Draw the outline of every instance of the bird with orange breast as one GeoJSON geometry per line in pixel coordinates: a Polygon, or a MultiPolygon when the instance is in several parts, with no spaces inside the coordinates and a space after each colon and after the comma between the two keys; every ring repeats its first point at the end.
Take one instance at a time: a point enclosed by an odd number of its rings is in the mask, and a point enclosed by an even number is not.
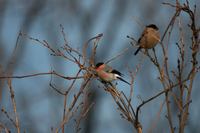
{"type": "Polygon", "coordinates": [[[132,85],[120,77],[123,75],[123,74],[118,71],[114,69],[110,66],[106,64],[102,63],[104,62],[100,62],[96,64],[96,71],[99,78],[106,82],[110,82],[109,83],[115,80],[120,80],[130,85],[132,85]]]}

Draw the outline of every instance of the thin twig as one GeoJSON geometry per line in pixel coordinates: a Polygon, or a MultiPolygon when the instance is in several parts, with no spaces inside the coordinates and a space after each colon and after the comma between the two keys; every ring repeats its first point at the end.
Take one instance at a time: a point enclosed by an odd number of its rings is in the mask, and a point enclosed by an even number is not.
{"type": "Polygon", "coordinates": [[[0,132],[5,132],[8,133],[8,131],[6,127],[7,126],[4,126],[0,121],[0,126],[4,128],[4,131],[2,130],[0,130],[0,132]]]}
{"type": "Polygon", "coordinates": [[[10,120],[13,124],[13,125],[17,126],[15,122],[11,119],[7,112],[2,109],[1,111],[5,113],[8,118],[9,120],[10,118],[10,120]]]}
{"type": "Polygon", "coordinates": [[[161,112],[166,100],[166,97],[165,100],[163,102],[157,115],[151,128],[149,132],[150,133],[151,133],[153,129],[158,118],[161,112]]]}
{"type": "Polygon", "coordinates": [[[16,122],[15,125],[17,129],[17,132],[20,133],[18,122],[17,111],[16,105],[14,97],[14,91],[12,89],[12,85],[10,83],[8,78],[3,69],[1,65],[0,64],[0,69],[1,67],[2,72],[6,78],[7,79],[7,83],[10,89],[11,96],[13,104],[14,111],[15,117],[16,122]]]}
{"type": "Polygon", "coordinates": [[[128,48],[116,56],[109,60],[104,64],[106,64],[111,61],[118,57],[128,50],[128,48]]]}
{"type": "MultiPolygon", "coordinates": [[[[41,75],[54,74],[65,79],[71,80],[72,79],[76,79],[85,78],[86,76],[72,77],[65,76],[60,74],[55,71],[52,71],[48,73],[38,73],[29,75],[19,76],[11,76],[13,77],[8,76],[7,78],[17,78],[21,79],[22,78],[31,77],[41,75]]],[[[1,78],[5,78],[7,77],[0,77],[1,80],[1,78]]],[[[86,75],[89,76],[91,75],[86,75]]]]}

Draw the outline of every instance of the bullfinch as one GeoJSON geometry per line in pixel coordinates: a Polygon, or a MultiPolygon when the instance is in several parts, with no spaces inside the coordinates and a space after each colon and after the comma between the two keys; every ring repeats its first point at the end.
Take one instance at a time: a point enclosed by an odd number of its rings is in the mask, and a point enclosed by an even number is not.
{"type": "Polygon", "coordinates": [[[97,74],[99,78],[106,82],[110,82],[109,83],[115,80],[120,80],[130,85],[132,85],[120,77],[123,75],[123,74],[109,66],[109,65],[102,63],[104,62],[100,62],[96,64],[96,68],[97,74]]]}
{"type": "Polygon", "coordinates": [[[147,26],[147,31],[146,30],[143,31],[141,37],[139,39],[138,42],[140,44],[140,47],[137,49],[137,51],[133,54],[136,55],[140,51],[140,49],[144,48],[145,50],[150,49],[156,46],[158,42],[158,40],[155,37],[157,37],[159,39],[159,34],[157,30],[159,29],[155,24],[151,24],[147,26]],[[150,32],[152,35],[148,34],[147,31],[150,32]],[[152,35],[156,36],[154,37],[152,35]]]}

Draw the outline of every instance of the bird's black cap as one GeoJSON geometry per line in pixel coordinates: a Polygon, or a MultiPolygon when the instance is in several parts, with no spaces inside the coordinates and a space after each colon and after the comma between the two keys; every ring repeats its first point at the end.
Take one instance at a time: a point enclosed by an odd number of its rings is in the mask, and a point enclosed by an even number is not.
{"type": "Polygon", "coordinates": [[[151,24],[146,27],[151,28],[158,30],[159,29],[155,24],[151,24]]]}
{"type": "Polygon", "coordinates": [[[105,63],[103,63],[103,62],[100,62],[96,64],[96,68],[97,68],[105,63]]]}

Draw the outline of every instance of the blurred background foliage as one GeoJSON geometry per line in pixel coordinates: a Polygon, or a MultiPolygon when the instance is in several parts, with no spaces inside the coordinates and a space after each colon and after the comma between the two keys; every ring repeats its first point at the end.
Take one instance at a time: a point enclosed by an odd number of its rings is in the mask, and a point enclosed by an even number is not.
{"type": "MultiPolygon", "coordinates": [[[[15,44],[19,31],[32,37],[41,40],[46,40],[52,48],[57,49],[65,44],[61,31],[60,24],[64,27],[64,31],[69,45],[76,49],[82,50],[87,41],[100,33],[104,35],[100,40],[95,59],[95,63],[102,61],[105,62],[118,54],[127,48],[130,49],[119,57],[108,64],[125,74],[124,79],[130,82],[130,76],[125,65],[126,62],[133,72],[134,72],[142,53],[134,56],[136,48],[130,45],[131,40],[125,36],[129,35],[137,40],[140,36],[143,30],[132,16],[135,16],[143,26],[153,23],[159,27],[159,31],[161,38],[176,10],[170,6],[164,5],[160,2],[168,2],[172,4],[176,4],[176,0],[166,0],[162,1],[152,0],[139,1],[133,0],[99,0],[95,1],[91,0],[13,0],[0,0],[0,63],[8,76],[9,75],[10,63],[15,44]]],[[[49,86],[50,79],[50,75],[39,76],[12,80],[13,90],[14,90],[19,120],[20,132],[24,131],[29,133],[44,132],[51,132],[51,126],[56,130],[62,121],[64,102],[64,96],[60,95],[49,86]]],[[[53,70],[63,75],[70,76],[74,76],[78,70],[78,66],[63,58],[50,55],[51,51],[37,42],[21,36],[18,45],[13,64],[13,76],[20,76],[50,71],[52,66],[53,70]]],[[[136,132],[131,123],[121,118],[120,113],[114,101],[107,92],[97,87],[102,84],[94,78],[90,91],[92,94],[88,102],[89,106],[95,98],[96,101],[90,111],[81,122],[81,128],[80,133],[108,133],[112,132],[119,133],[124,132],[128,133],[136,132]]],[[[142,61],[133,85],[134,89],[131,105],[135,108],[142,102],[137,97],[139,94],[144,101],[150,98],[163,90],[161,82],[156,80],[159,74],[156,68],[148,58],[144,57],[142,61]]],[[[199,132],[200,104],[198,99],[199,92],[199,81],[200,76],[198,73],[195,79],[191,97],[192,101],[190,105],[188,119],[190,124],[185,128],[185,132],[199,132]]],[[[139,118],[144,132],[149,131],[156,116],[165,97],[164,94],[142,107],[139,118]]],[[[191,52],[190,48],[192,31],[186,24],[191,24],[190,18],[185,12],[181,12],[180,18],[182,27],[185,46],[185,61],[187,65],[184,72],[186,76],[191,68],[191,52]]],[[[173,70],[177,73],[177,58],[180,58],[179,51],[175,43],[180,43],[180,33],[177,21],[175,23],[167,53],[169,70],[173,70]]],[[[14,119],[13,108],[8,86],[5,79],[0,79],[0,109],[7,111],[11,118],[14,119]]],[[[152,132],[170,132],[170,127],[168,121],[165,116],[167,114],[165,105],[152,132]]],[[[173,124],[178,128],[178,118],[179,108],[171,96],[171,105],[173,124]]],[[[61,78],[54,76],[52,83],[66,91],[71,82],[61,78]]],[[[15,127],[2,111],[0,114],[0,122],[7,125],[9,131],[16,132],[15,127]]],[[[76,123],[73,120],[79,118],[80,109],[73,119],[65,125],[65,132],[75,132],[76,123]]],[[[192,11],[197,4],[196,22],[197,28],[200,24],[200,11],[198,13],[200,1],[189,1],[192,11]]],[[[73,96],[80,87],[81,80],[79,80],[73,88],[67,101],[67,108],[73,99],[73,96]]],[[[119,81],[117,87],[119,91],[124,91],[127,96],[129,93],[130,87],[119,81]]],[[[163,55],[161,47],[158,43],[155,49],[159,62],[162,63],[163,55]]],[[[87,48],[87,57],[91,56],[93,49],[93,42],[91,42],[87,48]]],[[[178,89],[173,91],[176,96],[179,96],[178,89]]],[[[171,78],[176,84],[176,78],[171,74],[171,78]]],[[[168,33],[163,42],[166,45],[168,33]]],[[[182,5],[184,1],[179,1],[182,5]]],[[[149,54],[153,54],[151,49],[149,54]]],[[[4,75],[0,73],[1,78],[4,75]]]]}

